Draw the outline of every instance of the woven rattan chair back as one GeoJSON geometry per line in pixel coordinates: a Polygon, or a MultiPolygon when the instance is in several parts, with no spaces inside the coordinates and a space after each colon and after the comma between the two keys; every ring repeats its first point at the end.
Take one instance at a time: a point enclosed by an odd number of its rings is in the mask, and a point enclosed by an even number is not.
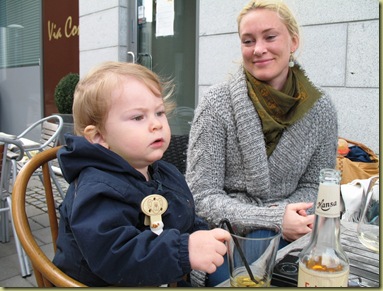
{"type": "Polygon", "coordinates": [[[162,160],[169,162],[176,166],[182,174],[185,174],[186,170],[186,159],[188,142],[189,136],[187,135],[172,135],[171,140],[169,147],[165,153],[164,154],[162,160]]]}

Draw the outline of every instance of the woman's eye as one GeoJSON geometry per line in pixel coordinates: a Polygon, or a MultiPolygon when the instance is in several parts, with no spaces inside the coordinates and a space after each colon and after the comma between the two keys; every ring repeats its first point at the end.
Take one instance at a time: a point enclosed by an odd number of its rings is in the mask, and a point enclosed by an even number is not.
{"type": "Polygon", "coordinates": [[[271,40],[275,39],[276,35],[270,35],[266,37],[267,40],[271,40]]]}
{"type": "Polygon", "coordinates": [[[165,111],[159,111],[161,112],[157,112],[157,116],[161,116],[166,115],[165,111]]]}
{"type": "Polygon", "coordinates": [[[246,39],[247,40],[243,40],[242,43],[246,45],[248,45],[252,43],[252,40],[246,39]]]}

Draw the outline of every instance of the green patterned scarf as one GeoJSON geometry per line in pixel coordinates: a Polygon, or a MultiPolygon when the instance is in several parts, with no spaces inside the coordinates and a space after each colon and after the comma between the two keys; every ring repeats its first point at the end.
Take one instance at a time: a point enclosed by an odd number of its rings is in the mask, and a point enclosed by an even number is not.
{"type": "Polygon", "coordinates": [[[262,82],[256,79],[246,70],[247,84],[249,95],[258,113],[262,123],[262,127],[265,139],[267,155],[270,156],[274,150],[280,139],[284,129],[298,121],[311,109],[313,105],[320,97],[322,93],[312,84],[306,76],[303,70],[296,64],[289,72],[286,83],[280,92],[269,85],[262,82]]]}

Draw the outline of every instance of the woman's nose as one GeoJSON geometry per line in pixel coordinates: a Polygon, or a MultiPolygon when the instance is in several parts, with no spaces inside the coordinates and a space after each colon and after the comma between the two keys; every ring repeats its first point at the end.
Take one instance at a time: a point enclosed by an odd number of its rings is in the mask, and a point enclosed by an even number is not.
{"type": "Polygon", "coordinates": [[[261,42],[257,42],[254,46],[253,54],[259,56],[266,52],[266,48],[261,42]]]}

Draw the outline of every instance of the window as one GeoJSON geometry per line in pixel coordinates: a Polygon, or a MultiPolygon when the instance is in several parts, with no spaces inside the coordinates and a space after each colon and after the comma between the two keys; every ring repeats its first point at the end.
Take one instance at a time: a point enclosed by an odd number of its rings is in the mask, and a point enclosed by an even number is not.
{"type": "Polygon", "coordinates": [[[27,66],[38,65],[39,63],[41,48],[41,0],[30,0],[26,1],[22,0],[0,0],[0,68],[18,67],[27,66]]]}

